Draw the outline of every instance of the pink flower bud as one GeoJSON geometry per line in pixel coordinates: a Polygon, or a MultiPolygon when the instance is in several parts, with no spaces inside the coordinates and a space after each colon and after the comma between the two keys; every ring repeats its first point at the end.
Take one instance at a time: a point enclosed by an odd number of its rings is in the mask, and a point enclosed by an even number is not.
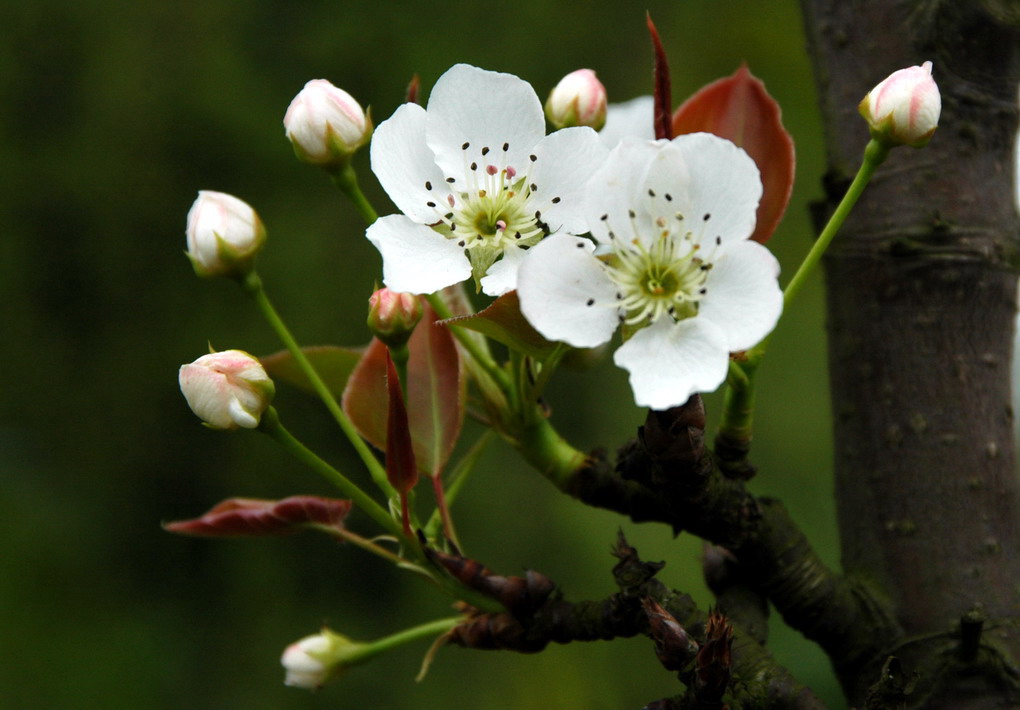
{"type": "Polygon", "coordinates": [[[869,123],[873,138],[889,147],[900,145],[923,146],[929,141],[937,126],[941,110],[941,99],[939,90],[931,75],[932,63],[926,60],[923,65],[910,67],[896,71],[872,89],[859,105],[859,111],[869,123]]]}
{"type": "Polygon", "coordinates": [[[420,300],[415,294],[394,292],[387,288],[382,288],[373,293],[369,300],[369,313],[367,321],[369,328],[376,337],[389,347],[400,347],[406,344],[416,326],[423,316],[423,308],[420,300]]]}
{"type": "Polygon", "coordinates": [[[286,136],[291,142],[298,158],[305,162],[326,167],[339,167],[345,164],[353,153],[368,141],[372,132],[372,122],[357,101],[346,92],[323,79],[308,81],[291,103],[284,118],[286,136]]]}
{"type": "Polygon", "coordinates": [[[262,415],[269,406],[275,392],[274,385],[258,360],[249,354],[239,350],[228,350],[202,356],[192,363],[181,366],[179,374],[180,388],[193,412],[211,428],[226,430],[257,427],[262,415]]]}
{"type": "Polygon", "coordinates": [[[579,69],[565,76],[551,92],[545,105],[546,116],[556,128],[579,126],[588,126],[599,131],[606,122],[607,97],[605,88],[598,79],[594,71],[589,69],[579,69]]]}
{"type": "Polygon", "coordinates": [[[204,277],[219,276],[241,277],[251,270],[255,257],[265,240],[265,231],[261,221],[252,207],[240,199],[225,193],[209,191],[200,191],[187,216],[187,253],[197,274],[204,277]]]}

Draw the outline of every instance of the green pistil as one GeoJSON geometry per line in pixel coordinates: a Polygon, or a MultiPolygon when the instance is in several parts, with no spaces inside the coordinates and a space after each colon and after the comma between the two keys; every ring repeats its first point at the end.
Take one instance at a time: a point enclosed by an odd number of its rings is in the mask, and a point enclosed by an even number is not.
{"type": "Polygon", "coordinates": [[[626,314],[625,323],[629,325],[654,322],[666,314],[678,321],[696,315],[698,302],[704,294],[704,286],[710,266],[695,256],[698,247],[690,248],[682,256],[678,253],[682,245],[675,238],[664,236],[649,249],[636,240],[633,248],[626,247],[615,250],[616,264],[609,267],[610,277],[619,288],[620,306],[626,314]]]}

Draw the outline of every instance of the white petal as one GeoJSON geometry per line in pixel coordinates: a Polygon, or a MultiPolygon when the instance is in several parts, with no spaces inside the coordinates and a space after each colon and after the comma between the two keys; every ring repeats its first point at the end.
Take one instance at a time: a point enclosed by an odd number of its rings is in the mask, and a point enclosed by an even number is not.
{"type": "Polygon", "coordinates": [[[405,103],[375,130],[370,147],[372,169],[384,189],[399,209],[414,221],[424,224],[438,222],[438,212],[426,204],[430,201],[445,207],[446,197],[449,193],[442,173],[435,163],[435,157],[425,142],[426,112],[417,104],[405,103]]]}
{"type": "Polygon", "coordinates": [[[383,258],[384,284],[393,291],[420,294],[427,294],[467,279],[471,274],[470,262],[458,244],[426,226],[414,223],[403,215],[390,215],[379,219],[368,228],[366,236],[379,250],[383,258]]]}
{"type": "Polygon", "coordinates": [[[516,288],[519,268],[526,255],[526,251],[514,245],[509,245],[504,249],[502,258],[490,267],[480,282],[484,293],[490,296],[500,296],[516,288]]]}
{"type": "Polygon", "coordinates": [[[648,140],[654,140],[655,136],[654,127],[654,100],[652,96],[641,96],[626,102],[615,104],[610,104],[607,109],[606,123],[598,135],[607,148],[612,149],[625,137],[633,137],[648,140]]]}
{"type": "Polygon", "coordinates": [[[230,419],[239,427],[251,429],[258,426],[259,420],[250,413],[239,399],[235,397],[230,400],[228,410],[230,419]]]}
{"type": "Polygon", "coordinates": [[[578,127],[559,130],[542,139],[533,150],[537,158],[529,173],[529,180],[538,187],[528,201],[529,211],[541,211],[543,222],[547,223],[552,231],[562,231],[572,234],[582,234],[589,231],[584,209],[585,187],[589,179],[605,161],[608,151],[599,140],[597,134],[589,128],[578,127]]]}
{"type": "Polygon", "coordinates": [[[773,330],[782,311],[783,297],[778,284],[779,264],[767,248],[755,242],[744,241],[725,246],[713,261],[705,285],[706,293],[699,306],[697,320],[709,320],[716,324],[724,334],[727,351],[732,352],[752,347],[773,330]]]}
{"type": "Polygon", "coordinates": [[[762,194],[762,185],[756,164],[744,151],[729,141],[707,133],[680,135],[669,144],[679,150],[690,179],[683,185],[671,184],[673,177],[668,168],[669,160],[650,169],[647,186],[659,194],[670,193],[673,198],[670,209],[684,213],[687,227],[699,241],[712,242],[719,236],[723,242],[745,239],[753,232],[758,204],[762,194]]]}
{"type": "Polygon", "coordinates": [[[694,393],[711,391],[717,388],[727,376],[729,358],[723,334],[713,323],[696,317],[677,322],[664,318],[634,334],[614,355],[614,363],[630,372],[630,382],[637,404],[659,410],[683,404],[694,393]]]}
{"type": "Polygon", "coordinates": [[[614,238],[629,242],[641,233],[650,233],[653,219],[644,209],[645,202],[640,198],[643,190],[641,180],[647,171],[649,164],[664,144],[655,142],[629,138],[624,140],[610,152],[603,165],[592,177],[586,186],[585,211],[592,234],[601,242],[605,243],[614,238]],[[631,211],[635,211],[635,219],[630,218],[631,211]]]}
{"type": "Polygon", "coordinates": [[[454,66],[441,76],[432,90],[428,103],[427,142],[436,155],[436,162],[446,175],[457,179],[456,188],[464,178],[467,165],[474,160],[480,165],[491,164],[501,169],[507,165],[513,166],[519,173],[527,168],[533,148],[545,134],[545,121],[542,106],[532,87],[526,82],[513,75],[487,71],[465,64],[454,66]],[[490,149],[483,158],[482,150],[486,148],[490,149]],[[503,144],[508,144],[508,151],[503,151],[503,144]]]}
{"type": "Polygon", "coordinates": [[[548,339],[565,342],[576,347],[593,347],[606,342],[611,338],[618,324],[615,286],[609,278],[602,263],[592,255],[594,244],[588,240],[566,235],[551,235],[529,250],[518,272],[517,289],[522,312],[535,329],[548,339]]]}

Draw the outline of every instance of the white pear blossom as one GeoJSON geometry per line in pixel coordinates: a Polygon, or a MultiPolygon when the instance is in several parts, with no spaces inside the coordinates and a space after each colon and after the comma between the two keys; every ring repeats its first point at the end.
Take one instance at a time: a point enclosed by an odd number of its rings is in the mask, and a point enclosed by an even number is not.
{"type": "Polygon", "coordinates": [[[615,353],[614,362],[628,371],[637,404],[659,410],[682,404],[694,393],[715,390],[727,376],[729,353],[753,347],[774,328],[782,309],[778,262],[765,247],[750,240],[762,186],[754,160],[730,141],[699,132],[660,142],[624,138],[588,183],[585,207],[598,247],[588,239],[554,234],[532,249],[519,270],[518,293],[523,314],[543,336],[577,347],[595,347],[608,341],[621,323],[627,340],[615,353]]]}
{"type": "Polygon", "coordinates": [[[589,229],[582,207],[584,184],[607,155],[595,132],[585,127],[567,128],[546,136],[543,107],[531,86],[517,77],[461,64],[451,68],[437,80],[426,108],[406,103],[377,128],[371,144],[371,169],[402,214],[379,218],[367,231],[367,236],[383,255],[384,284],[394,291],[427,294],[473,277],[485,294],[497,296],[516,288],[517,269],[526,251],[550,233],[584,234],[589,229]]]}
{"type": "Polygon", "coordinates": [[[179,385],[192,411],[211,428],[225,430],[257,427],[262,415],[271,403],[275,390],[274,385],[257,358],[241,350],[228,350],[204,355],[193,362],[182,366],[179,372],[179,385]]]}

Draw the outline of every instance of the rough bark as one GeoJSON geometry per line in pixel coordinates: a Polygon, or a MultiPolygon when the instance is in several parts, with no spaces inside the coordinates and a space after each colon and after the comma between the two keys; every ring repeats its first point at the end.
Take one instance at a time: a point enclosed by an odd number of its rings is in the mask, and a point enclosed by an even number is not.
{"type": "Polygon", "coordinates": [[[920,673],[913,692],[903,697],[904,707],[972,709],[1020,706],[1016,673],[1020,656],[1020,484],[1015,470],[1009,376],[1017,286],[1018,221],[1014,202],[1013,143],[1017,128],[1017,82],[1020,75],[1020,41],[1014,4],[971,0],[918,1],[804,0],[805,18],[817,69],[830,165],[827,187],[829,207],[835,205],[858,165],[868,132],[855,107],[865,92],[893,70],[931,58],[943,98],[942,121],[930,145],[922,150],[898,148],[878,173],[830,251],[826,263],[832,396],[835,425],[835,469],[843,563],[846,575],[869,583],[877,596],[888,600],[904,635],[863,667],[840,675],[851,701],[863,706],[889,655],[898,657],[905,674],[920,673]]]}

